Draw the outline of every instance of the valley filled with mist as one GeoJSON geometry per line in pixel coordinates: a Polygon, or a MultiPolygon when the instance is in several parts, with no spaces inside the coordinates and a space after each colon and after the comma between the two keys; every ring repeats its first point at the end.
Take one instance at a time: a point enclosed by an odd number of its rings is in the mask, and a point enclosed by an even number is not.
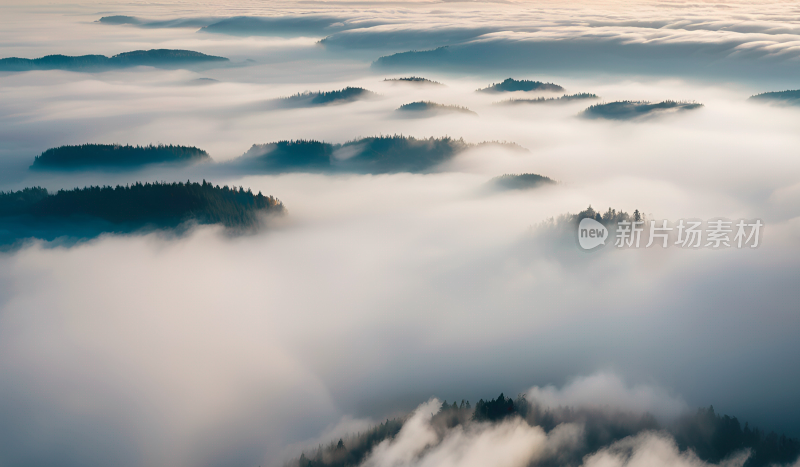
{"type": "Polygon", "coordinates": [[[797,466],[800,452],[800,307],[800,132],[799,7],[792,2],[530,1],[487,2],[289,1],[128,2],[59,0],[0,3],[0,465],[130,466],[409,467],[797,466]],[[714,220],[731,221],[730,243],[723,247],[678,245],[678,228],[646,247],[651,224],[702,221],[704,228],[714,220]],[[589,251],[579,241],[579,224],[587,220],[608,231],[608,239],[589,251]],[[643,224],[641,247],[615,245],[622,225],[643,224]],[[760,237],[735,243],[738,223],[761,226],[760,237]]]}

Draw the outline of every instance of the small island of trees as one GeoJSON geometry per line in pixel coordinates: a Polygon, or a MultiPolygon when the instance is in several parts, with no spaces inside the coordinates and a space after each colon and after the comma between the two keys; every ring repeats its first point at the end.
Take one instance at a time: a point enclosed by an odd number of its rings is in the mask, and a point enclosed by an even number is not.
{"type": "Polygon", "coordinates": [[[620,101],[609,103],[592,105],[581,114],[584,118],[595,119],[628,120],[632,120],[648,116],[652,116],[669,112],[674,112],[698,109],[704,106],[701,103],[666,100],[658,103],[653,103],[646,101],[620,101]]]}
{"type": "Polygon", "coordinates": [[[750,101],[759,102],[766,102],[789,105],[800,105],[800,90],[785,90],[787,91],[771,92],[765,92],[760,94],[754,95],[749,98],[750,101]]]}
{"type": "Polygon", "coordinates": [[[231,166],[246,170],[272,173],[301,172],[389,173],[405,172],[418,173],[432,170],[435,166],[451,159],[460,152],[474,146],[459,139],[454,139],[449,137],[420,139],[408,136],[396,135],[361,138],[341,144],[334,144],[311,140],[280,141],[275,143],[253,145],[242,157],[231,162],[231,166]]]}
{"type": "Polygon", "coordinates": [[[459,113],[473,115],[478,115],[474,111],[462,106],[441,104],[428,101],[419,101],[406,104],[400,106],[396,111],[414,116],[431,116],[444,113],[459,113]]]}
{"type": "Polygon", "coordinates": [[[273,104],[285,108],[310,107],[345,103],[377,97],[379,95],[364,88],[356,87],[347,87],[341,90],[309,92],[299,93],[272,101],[273,104]]]}
{"type": "Polygon", "coordinates": [[[0,243],[11,243],[22,238],[33,237],[49,240],[64,236],[90,238],[105,232],[131,232],[147,228],[172,229],[188,223],[205,224],[220,224],[237,231],[251,230],[259,225],[261,217],[266,214],[280,214],[284,212],[284,205],[275,198],[241,188],[213,185],[204,181],[200,183],[140,183],[123,186],[94,186],[50,193],[42,187],[26,188],[20,191],[0,192],[0,217],[5,227],[0,243]]]}
{"type": "Polygon", "coordinates": [[[404,83],[422,84],[433,85],[442,85],[442,83],[425,78],[421,77],[411,76],[412,77],[388,78],[384,79],[385,82],[404,83]]]}
{"type": "Polygon", "coordinates": [[[113,168],[128,168],[150,164],[161,163],[186,164],[210,160],[208,153],[201,149],[194,147],[171,145],[158,145],[138,146],[111,144],[83,144],[85,145],[64,146],[48,149],[34,159],[31,169],[57,169],[100,168],[104,167],[113,168]]]}
{"type": "Polygon", "coordinates": [[[523,80],[517,80],[510,78],[508,78],[500,83],[494,83],[486,88],[478,89],[477,92],[492,93],[524,91],[544,91],[563,92],[564,88],[559,85],[552,83],[547,83],[539,81],[523,80]]]}
{"type": "Polygon", "coordinates": [[[532,173],[525,173],[521,174],[506,174],[494,178],[488,182],[490,188],[503,191],[508,190],[522,190],[536,188],[545,185],[555,184],[555,181],[548,177],[532,173]]]}

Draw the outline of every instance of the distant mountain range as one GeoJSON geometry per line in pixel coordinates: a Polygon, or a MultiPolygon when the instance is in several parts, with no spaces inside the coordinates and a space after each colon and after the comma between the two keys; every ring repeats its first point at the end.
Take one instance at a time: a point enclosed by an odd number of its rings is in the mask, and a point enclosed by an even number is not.
{"type": "Polygon", "coordinates": [[[64,70],[89,72],[140,66],[150,66],[160,68],[185,68],[201,65],[218,64],[228,62],[228,58],[208,55],[199,52],[184,50],[154,49],[152,50],[140,50],[123,53],[109,57],[102,55],[69,56],[63,55],[50,55],[34,59],[19,58],[15,57],[0,59],[0,71],[9,71],[16,72],[36,70],[64,70]]]}

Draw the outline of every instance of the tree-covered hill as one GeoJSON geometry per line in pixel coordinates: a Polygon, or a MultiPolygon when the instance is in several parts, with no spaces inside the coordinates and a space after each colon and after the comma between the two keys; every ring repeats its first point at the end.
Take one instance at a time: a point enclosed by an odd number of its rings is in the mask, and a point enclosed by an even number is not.
{"type": "Polygon", "coordinates": [[[508,190],[521,190],[535,188],[545,185],[555,184],[556,182],[548,177],[531,173],[526,173],[522,174],[506,174],[494,178],[488,182],[490,188],[503,191],[508,190]]]}
{"type": "Polygon", "coordinates": [[[800,105],[800,90],[786,90],[788,91],[771,92],[767,92],[755,95],[749,98],[750,101],[758,102],[773,103],[789,105],[800,105]]]}
{"type": "Polygon", "coordinates": [[[297,93],[291,96],[274,100],[272,103],[278,107],[289,108],[310,107],[327,105],[332,104],[340,104],[377,97],[376,93],[360,87],[347,87],[341,90],[297,93]]]}
{"type": "Polygon", "coordinates": [[[160,68],[181,68],[204,64],[216,64],[228,62],[228,58],[208,55],[198,52],[186,50],[158,49],[140,50],[122,53],[109,57],[102,55],[69,56],[63,55],[50,55],[39,58],[29,59],[15,57],[0,59],[0,71],[11,71],[15,72],[35,70],[47,70],[98,71],[139,66],[150,66],[160,68]]]}
{"type": "Polygon", "coordinates": [[[414,116],[430,116],[447,113],[459,113],[472,115],[476,115],[478,114],[463,106],[441,104],[428,101],[419,101],[402,105],[396,110],[404,114],[414,116]]]}
{"type": "Polygon", "coordinates": [[[576,93],[578,94],[566,95],[568,94],[558,97],[552,97],[546,98],[547,97],[527,98],[514,98],[498,102],[497,104],[505,105],[526,104],[541,104],[560,103],[564,103],[585,100],[600,99],[597,95],[590,93],[576,93]]]}
{"type": "Polygon", "coordinates": [[[61,169],[98,168],[106,167],[111,168],[133,167],[157,163],[186,164],[210,160],[209,155],[204,150],[194,147],[171,145],[158,145],[140,146],[100,144],[85,144],[72,146],[63,146],[46,150],[41,155],[36,156],[31,169],[61,169]]]}
{"type": "Polygon", "coordinates": [[[32,237],[49,240],[63,236],[90,238],[105,232],[130,232],[148,228],[176,228],[187,222],[202,224],[220,224],[234,230],[248,230],[258,226],[261,214],[279,214],[285,212],[282,203],[275,198],[239,188],[215,186],[205,181],[201,183],[138,183],[126,186],[96,186],[49,193],[46,189],[38,187],[9,192],[0,192],[0,220],[3,226],[0,232],[0,244],[8,244],[23,238],[32,237]]]}
{"type": "Polygon", "coordinates": [[[495,83],[485,88],[479,89],[478,92],[491,93],[511,92],[520,91],[549,91],[560,92],[564,91],[564,88],[558,85],[551,83],[546,83],[538,81],[524,80],[517,80],[510,78],[508,78],[500,83],[495,83]]]}
{"type": "Polygon", "coordinates": [[[674,112],[690,110],[701,108],[703,104],[692,102],[681,102],[668,100],[657,103],[652,103],[645,101],[621,101],[603,104],[597,104],[589,107],[582,114],[583,117],[591,119],[632,120],[644,117],[658,115],[670,112],[674,112]]]}
{"type": "Polygon", "coordinates": [[[408,136],[395,135],[361,138],[341,144],[334,144],[310,140],[282,141],[274,143],[254,145],[240,158],[231,162],[229,166],[251,171],[279,173],[284,172],[324,172],[369,173],[425,172],[431,170],[436,166],[451,159],[461,152],[473,146],[460,139],[454,139],[449,137],[421,139],[408,136]]]}
{"type": "MultiPolygon", "coordinates": [[[[468,401],[449,403],[445,400],[429,422],[436,432],[440,442],[455,427],[468,427],[475,424],[496,424],[516,417],[531,426],[538,426],[548,433],[563,424],[576,424],[582,426],[581,441],[543,455],[535,465],[549,467],[580,466],[585,457],[622,439],[646,432],[658,432],[672,437],[681,451],[691,450],[703,461],[717,463],[744,450],[749,450],[750,455],[743,467],[769,467],[777,465],[791,465],[800,456],[800,440],[753,428],[746,423],[742,426],[737,418],[717,414],[712,407],[700,409],[669,422],[660,422],[650,414],[575,407],[544,407],[529,401],[522,395],[513,400],[501,394],[497,399],[477,401],[473,409],[468,401]]],[[[287,463],[285,467],[356,467],[366,459],[372,448],[382,441],[392,439],[400,432],[407,418],[389,420],[362,433],[350,435],[303,453],[287,463]]]]}
{"type": "Polygon", "coordinates": [[[391,78],[384,79],[385,82],[402,83],[422,84],[429,85],[441,85],[443,84],[426,78],[414,76],[409,77],[391,78]]]}

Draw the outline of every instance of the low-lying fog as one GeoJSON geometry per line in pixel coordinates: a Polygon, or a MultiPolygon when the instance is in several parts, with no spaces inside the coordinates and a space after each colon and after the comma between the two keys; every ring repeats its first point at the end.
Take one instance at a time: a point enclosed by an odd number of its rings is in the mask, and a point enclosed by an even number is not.
{"type": "MultiPolygon", "coordinates": [[[[31,47],[27,58],[52,53],[115,53],[153,46],[192,49],[260,63],[200,73],[143,68],[94,74],[46,70],[0,76],[0,191],[38,185],[53,189],[140,181],[201,179],[258,190],[284,201],[289,214],[257,234],[231,238],[216,227],[199,227],[180,239],[162,235],[107,236],[66,249],[35,242],[0,258],[0,464],[124,465],[278,465],[305,443],[352,428],[414,409],[429,398],[474,400],[518,393],[603,372],[652,389],[670,411],[709,405],[757,425],[800,436],[796,368],[800,264],[800,160],[797,156],[800,110],[747,103],[749,95],[768,90],[744,84],[633,76],[513,75],[563,85],[568,93],[591,92],[606,102],[618,100],[693,100],[705,104],[701,109],[635,122],[582,120],[578,114],[591,103],[501,106],[492,103],[511,97],[473,92],[512,75],[501,71],[484,76],[424,75],[447,86],[427,87],[382,82],[408,73],[385,74],[370,70],[368,61],[331,56],[311,39],[242,38],[198,35],[192,30],[149,30],[84,23],[87,13],[76,22],[46,14],[47,24],[81,32],[64,47],[31,47]],[[464,138],[467,142],[512,141],[529,152],[492,147],[473,148],[431,174],[343,175],[295,174],[239,177],[209,164],[182,169],[151,168],[136,172],[29,173],[34,156],[53,146],[88,143],[178,144],[202,147],[218,162],[239,157],[254,143],[303,138],[339,143],[358,137],[393,134],[464,138]],[[760,219],[765,223],[759,248],[685,251],[676,247],[587,253],[542,239],[538,223],[591,205],[596,209],[641,210],[651,219],[760,219]],[[317,108],[265,110],[254,104],[299,92],[340,89],[357,85],[381,94],[377,99],[317,108]],[[560,184],[528,191],[489,193],[483,185],[497,175],[528,172],[549,176],[560,184]],[[479,114],[398,119],[394,108],[420,99],[467,107],[479,114]],[[220,83],[191,85],[200,76],[218,79],[220,83]]],[[[3,34],[2,57],[20,55],[24,48],[3,34]]],[[[543,394],[560,403],[578,403],[552,388],[543,394]]],[[[632,408],[659,412],[664,406],[635,400],[632,408]]]]}

